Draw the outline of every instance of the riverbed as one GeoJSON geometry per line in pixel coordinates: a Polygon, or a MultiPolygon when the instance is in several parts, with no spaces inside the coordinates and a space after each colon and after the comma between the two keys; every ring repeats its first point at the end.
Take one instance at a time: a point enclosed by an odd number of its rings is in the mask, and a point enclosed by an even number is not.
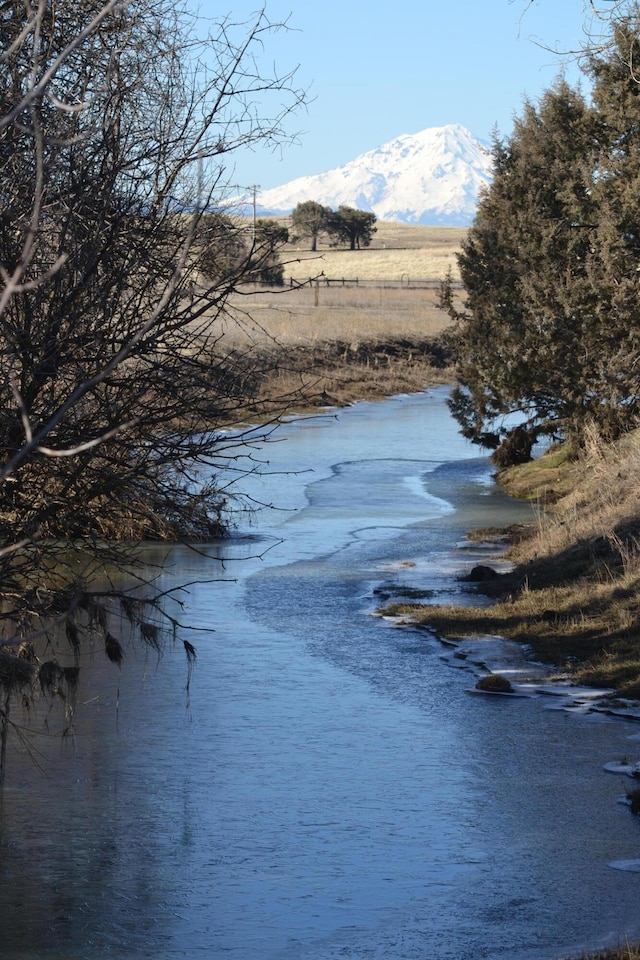
{"type": "Polygon", "coordinates": [[[530,506],[510,500],[493,484],[489,462],[459,436],[446,408],[446,389],[364,404],[288,423],[255,457],[261,470],[239,483],[255,510],[238,512],[231,538],[200,549],[148,550],[163,590],[191,583],[176,609],[199,653],[189,690],[181,645],[169,646],[161,660],[130,646],[121,672],[95,652],[84,664],[85,680],[73,734],[63,740],[39,731],[32,755],[14,743],[1,818],[0,958],[61,958],[286,960],[451,960],[470,957],[548,960],[640,935],[640,875],[611,865],[640,855],[640,824],[618,800],[628,784],[604,770],[604,764],[640,755],[637,724],[596,714],[573,715],[551,698],[470,697],[476,677],[470,663],[451,658],[435,636],[376,617],[381,596],[419,589],[426,600],[472,600],[457,577],[488,552],[466,541],[466,530],[531,520],[530,506]]]}

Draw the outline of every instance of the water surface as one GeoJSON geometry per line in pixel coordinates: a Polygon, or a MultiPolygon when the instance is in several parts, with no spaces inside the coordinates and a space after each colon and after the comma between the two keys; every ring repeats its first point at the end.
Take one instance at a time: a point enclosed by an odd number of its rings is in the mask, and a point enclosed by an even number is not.
{"type": "Polygon", "coordinates": [[[278,505],[258,510],[251,524],[240,514],[234,538],[198,553],[176,548],[159,581],[165,589],[194,580],[179,616],[197,629],[198,660],[189,699],[181,650],[170,648],[160,663],[131,648],[121,674],[95,655],[72,742],[40,735],[36,765],[18,750],[12,758],[2,816],[0,875],[0,956],[8,958],[228,958],[232,960],[447,960],[466,956],[545,960],[640,933],[640,875],[612,869],[609,863],[639,856],[639,822],[616,801],[627,785],[601,769],[605,762],[634,754],[634,725],[601,717],[577,718],[541,700],[469,697],[474,678],[467,665],[443,660],[443,646],[429,634],[395,626],[372,615],[380,589],[420,586],[440,599],[460,595],[456,574],[475,560],[464,534],[470,528],[512,522],[529,516],[527,506],[507,500],[492,484],[488,462],[458,436],[445,408],[443,389],[428,394],[368,404],[286,427],[286,439],[255,455],[270,462],[265,477],[250,477],[245,487],[255,502],[278,505]]]}

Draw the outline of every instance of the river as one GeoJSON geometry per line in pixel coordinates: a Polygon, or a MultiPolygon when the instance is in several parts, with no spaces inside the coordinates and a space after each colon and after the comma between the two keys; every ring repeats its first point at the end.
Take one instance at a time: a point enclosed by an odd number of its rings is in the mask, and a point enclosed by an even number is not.
{"type": "Polygon", "coordinates": [[[179,612],[199,653],[189,692],[181,647],[169,647],[160,661],[132,646],[120,672],[96,653],[88,661],[73,735],[62,741],[44,731],[34,738],[35,757],[13,744],[0,823],[0,955],[3,959],[174,960],[459,960],[463,958],[546,960],[640,935],[640,874],[611,867],[640,855],[640,823],[618,799],[627,785],[602,769],[607,762],[636,756],[638,726],[626,721],[568,713],[551,698],[516,699],[469,696],[476,678],[466,662],[450,658],[435,637],[373,616],[381,593],[411,587],[467,602],[456,575],[481,555],[464,540],[465,530],[528,519],[530,507],[507,499],[492,483],[489,463],[458,435],[446,408],[444,388],[289,423],[257,457],[264,471],[245,479],[244,488],[256,507],[252,518],[240,511],[232,538],[196,552],[176,547],[158,571],[158,585],[167,590],[192,581],[179,612]]]}

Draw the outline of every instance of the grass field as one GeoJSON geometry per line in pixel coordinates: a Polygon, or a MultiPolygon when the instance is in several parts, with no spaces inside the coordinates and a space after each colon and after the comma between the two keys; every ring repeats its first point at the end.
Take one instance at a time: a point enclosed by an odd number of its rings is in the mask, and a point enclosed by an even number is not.
{"type": "Polygon", "coordinates": [[[320,274],[330,278],[345,278],[349,280],[409,283],[422,280],[440,280],[450,267],[455,277],[459,277],[455,255],[466,232],[466,228],[436,227],[380,222],[369,247],[354,251],[332,248],[326,243],[319,243],[317,252],[312,253],[307,245],[291,243],[283,251],[282,258],[285,265],[285,280],[292,278],[302,282],[320,274]]]}
{"type": "Polygon", "coordinates": [[[234,301],[235,308],[246,314],[240,327],[229,327],[229,335],[243,339],[249,335],[256,344],[275,339],[282,345],[309,345],[324,341],[344,340],[351,342],[407,337],[412,339],[431,338],[440,334],[449,324],[449,318],[437,305],[437,290],[417,288],[326,287],[320,284],[317,288],[309,285],[295,289],[286,288],[282,291],[251,288],[234,301]]]}
{"type": "Polygon", "coordinates": [[[312,345],[324,341],[344,341],[358,343],[370,340],[382,341],[389,338],[430,339],[440,334],[449,324],[449,319],[437,306],[438,284],[449,268],[457,275],[456,253],[466,232],[464,228],[433,227],[395,223],[379,223],[371,247],[355,251],[331,249],[322,243],[314,254],[308,246],[288,244],[281,255],[285,268],[285,288],[246,287],[232,302],[241,323],[236,327],[230,323],[226,335],[228,342],[249,340],[258,344],[275,340],[282,345],[312,345]],[[361,282],[344,285],[326,284],[326,278],[361,282]],[[289,285],[304,283],[312,277],[315,281],[300,288],[289,285]]]}

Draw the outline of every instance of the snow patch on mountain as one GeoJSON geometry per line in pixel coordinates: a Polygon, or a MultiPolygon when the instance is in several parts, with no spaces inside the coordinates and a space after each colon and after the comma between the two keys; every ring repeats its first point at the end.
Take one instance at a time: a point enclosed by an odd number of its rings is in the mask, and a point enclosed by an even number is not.
{"type": "Polygon", "coordinates": [[[298,178],[281,186],[257,194],[257,209],[259,214],[286,215],[299,203],[312,200],[335,209],[342,204],[373,212],[379,220],[390,220],[423,224],[461,226],[470,224],[474,216],[480,189],[492,179],[492,160],[489,148],[460,124],[452,124],[442,127],[428,128],[417,134],[401,136],[361,155],[349,163],[324,173],[298,178]]]}

